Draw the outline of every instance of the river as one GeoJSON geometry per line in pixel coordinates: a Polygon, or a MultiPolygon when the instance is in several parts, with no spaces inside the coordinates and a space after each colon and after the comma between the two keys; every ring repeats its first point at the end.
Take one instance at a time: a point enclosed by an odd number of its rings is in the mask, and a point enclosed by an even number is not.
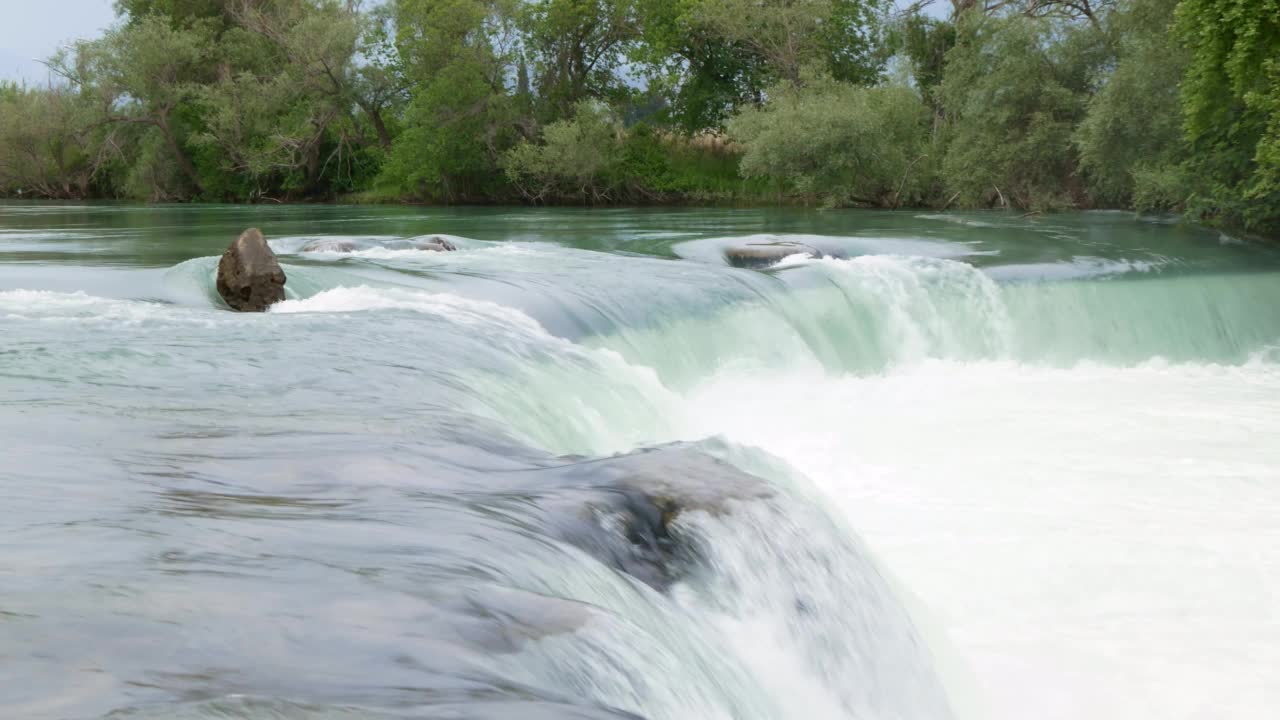
{"type": "Polygon", "coordinates": [[[1266,719],[1280,711],[1280,251],[1209,231],[1117,212],[1050,215],[783,210],[594,210],[5,204],[0,216],[0,717],[30,720],[465,718],[486,719],[1125,720],[1266,719]],[[288,273],[287,299],[262,315],[227,312],[212,286],[218,255],[243,228],[261,227],[288,273]],[[727,266],[724,248],[781,238],[840,251],[841,259],[794,256],[762,271],[727,266]],[[442,254],[405,248],[405,238],[445,234],[459,250],[442,254]],[[352,252],[301,252],[315,238],[352,241],[352,252]]]}

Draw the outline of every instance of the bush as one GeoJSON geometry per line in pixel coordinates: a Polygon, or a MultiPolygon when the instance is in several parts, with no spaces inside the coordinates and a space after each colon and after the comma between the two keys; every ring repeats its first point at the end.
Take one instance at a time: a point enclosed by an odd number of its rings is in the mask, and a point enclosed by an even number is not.
{"type": "Polygon", "coordinates": [[[526,201],[537,203],[567,202],[593,204],[622,203],[718,202],[759,198],[769,192],[769,183],[744,181],[739,174],[739,154],[717,135],[689,136],[668,134],[641,123],[626,130],[607,106],[587,100],[577,105],[574,117],[545,126],[539,142],[524,142],[505,153],[502,164],[508,179],[526,201]]]}
{"type": "Polygon", "coordinates": [[[579,200],[593,203],[612,202],[618,182],[617,166],[622,155],[621,124],[606,106],[593,100],[577,103],[573,118],[552,123],[543,128],[541,144],[521,143],[507,152],[502,163],[508,179],[527,200],[534,202],[561,200],[579,200]]]}
{"type": "Polygon", "coordinates": [[[929,193],[933,184],[929,150],[929,111],[915,90],[899,86],[859,87],[816,76],[801,85],[784,83],[769,89],[765,106],[743,110],[730,121],[729,134],[745,148],[740,170],[745,177],[772,178],[786,182],[799,193],[835,205],[857,204],[888,207],[920,203],[929,193]]]}
{"type": "Polygon", "coordinates": [[[28,89],[11,84],[2,84],[0,88],[0,195],[15,194],[46,198],[82,198],[90,195],[93,184],[106,157],[99,149],[93,131],[89,128],[92,107],[82,98],[63,88],[43,90],[28,89]]]}

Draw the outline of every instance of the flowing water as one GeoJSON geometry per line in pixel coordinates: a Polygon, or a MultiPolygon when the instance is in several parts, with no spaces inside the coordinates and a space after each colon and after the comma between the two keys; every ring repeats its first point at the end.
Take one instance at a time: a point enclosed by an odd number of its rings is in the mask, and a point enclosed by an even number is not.
{"type": "Polygon", "coordinates": [[[1280,712],[1280,253],[1175,222],[1104,213],[1019,218],[1009,215],[727,210],[615,211],[305,207],[155,207],[0,204],[0,717],[20,719],[621,718],[939,720],[1270,718],[1280,712]],[[285,264],[288,299],[263,315],[228,313],[212,288],[218,254],[245,226],[260,226],[285,264]],[[795,240],[845,255],[844,260],[793,256],[764,271],[728,267],[724,248],[767,239],[795,240]],[[450,235],[454,254],[407,249],[405,238],[450,235]],[[302,252],[318,238],[351,241],[352,252],[302,252]]]}

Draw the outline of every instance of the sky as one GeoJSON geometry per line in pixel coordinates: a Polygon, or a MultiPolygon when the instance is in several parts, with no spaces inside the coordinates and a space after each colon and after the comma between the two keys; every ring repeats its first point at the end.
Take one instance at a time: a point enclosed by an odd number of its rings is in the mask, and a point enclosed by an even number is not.
{"type": "Polygon", "coordinates": [[[47,79],[47,71],[39,61],[51,55],[59,46],[77,39],[95,37],[114,20],[113,0],[0,0],[0,80],[23,80],[35,84],[43,84],[47,79]]]}

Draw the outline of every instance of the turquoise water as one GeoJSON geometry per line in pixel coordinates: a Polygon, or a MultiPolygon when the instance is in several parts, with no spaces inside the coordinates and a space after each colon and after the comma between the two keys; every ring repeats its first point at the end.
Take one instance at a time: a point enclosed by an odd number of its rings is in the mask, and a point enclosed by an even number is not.
{"type": "Polygon", "coordinates": [[[27,718],[690,718],[1261,718],[1280,703],[1280,533],[1280,251],[1162,219],[1107,213],[1037,216],[778,210],[587,210],[69,205],[0,203],[0,657],[11,681],[0,686],[2,715],[27,718]],[[260,316],[227,312],[212,287],[218,254],[247,226],[261,227],[286,268],[288,299],[260,316]],[[727,266],[724,249],[774,239],[804,242],[841,258],[791,257],[761,272],[727,266]],[[670,539],[636,530],[654,497],[679,505],[670,539]],[[401,249],[404,238],[449,235],[454,254],[401,249]],[[301,252],[316,238],[353,240],[356,252],[301,252]]]}

